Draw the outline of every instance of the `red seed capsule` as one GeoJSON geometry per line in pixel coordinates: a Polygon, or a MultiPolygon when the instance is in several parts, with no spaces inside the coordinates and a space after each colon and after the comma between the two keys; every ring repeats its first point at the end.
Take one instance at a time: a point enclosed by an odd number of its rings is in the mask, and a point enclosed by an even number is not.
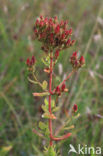
{"type": "Polygon", "coordinates": [[[34,65],[36,60],[34,56],[32,56],[31,61],[28,57],[26,61],[27,66],[29,66],[29,67],[33,65],[34,65]]]}
{"type": "Polygon", "coordinates": [[[64,91],[66,86],[65,87],[65,83],[63,83],[61,87],[62,93],[64,91]]]}
{"type": "Polygon", "coordinates": [[[85,64],[85,60],[83,56],[81,56],[79,60],[79,61],[81,65],[85,64]]]}
{"type": "Polygon", "coordinates": [[[30,60],[31,59],[27,58],[26,63],[29,67],[30,65],[30,60]]]}
{"type": "Polygon", "coordinates": [[[56,50],[55,55],[56,60],[57,59],[59,55],[59,50],[56,50]]]}
{"type": "Polygon", "coordinates": [[[55,33],[59,33],[60,31],[60,26],[58,24],[55,29],[55,33]]]}
{"type": "Polygon", "coordinates": [[[59,96],[61,94],[60,87],[58,85],[55,90],[55,91],[59,96]]]}
{"type": "Polygon", "coordinates": [[[77,58],[77,51],[75,51],[74,53],[73,51],[72,57],[77,58]]]}
{"type": "Polygon", "coordinates": [[[73,109],[74,112],[77,112],[78,108],[77,104],[74,104],[73,109]]]}
{"type": "Polygon", "coordinates": [[[71,37],[66,43],[66,45],[70,45],[71,41],[71,37]]]}
{"type": "Polygon", "coordinates": [[[73,28],[69,29],[69,35],[73,34],[72,33],[72,29],[73,28]]]}

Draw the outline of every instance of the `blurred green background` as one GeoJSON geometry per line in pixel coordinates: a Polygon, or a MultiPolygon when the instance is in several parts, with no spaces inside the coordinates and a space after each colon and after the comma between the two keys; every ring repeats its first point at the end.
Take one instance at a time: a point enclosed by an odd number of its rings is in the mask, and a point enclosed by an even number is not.
{"type": "MultiPolygon", "coordinates": [[[[73,29],[73,33],[74,37],[77,41],[76,45],[72,48],[65,50],[60,56],[58,61],[59,65],[56,65],[56,72],[59,77],[62,80],[66,73],[71,70],[71,66],[69,63],[69,58],[73,51],[76,50],[85,57],[86,61],[86,66],[80,70],[76,75],[74,75],[67,85],[69,86],[70,91],[68,95],[61,97],[60,102],[66,109],[69,109],[74,103],[78,104],[78,112],[82,115],[75,121],[75,127],[73,131],[73,135],[68,140],[61,142],[57,144],[57,148],[60,149],[60,156],[67,156],[68,154],[69,146],[70,142],[75,148],[80,143],[82,147],[86,145],[95,147],[100,145],[103,153],[103,0],[33,0],[0,0],[0,156],[42,156],[43,146],[45,145],[45,141],[40,138],[32,132],[32,129],[37,127],[36,123],[41,119],[40,106],[43,102],[43,100],[32,97],[32,92],[40,89],[36,86],[32,86],[27,80],[27,77],[25,61],[27,57],[32,55],[36,56],[38,63],[38,68],[41,82],[45,77],[45,72],[43,75],[42,68],[43,70],[42,64],[39,58],[43,55],[42,51],[40,49],[40,43],[32,41],[33,27],[35,20],[39,15],[48,16],[52,17],[56,15],[61,19],[68,20],[73,29]],[[60,63],[63,69],[62,74],[60,74],[60,63]]],[[[64,114],[63,119],[67,117],[64,114]]],[[[74,156],[76,154],[70,154],[74,156]]],[[[91,156],[93,155],[91,152],[91,156]]]]}

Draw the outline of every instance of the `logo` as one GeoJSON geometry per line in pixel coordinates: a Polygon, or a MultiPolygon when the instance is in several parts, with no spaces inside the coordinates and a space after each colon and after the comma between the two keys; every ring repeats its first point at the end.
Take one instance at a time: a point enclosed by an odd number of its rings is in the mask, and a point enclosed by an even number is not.
{"type": "Polygon", "coordinates": [[[68,153],[69,156],[69,153],[74,152],[72,153],[80,154],[84,154],[82,155],[87,154],[97,154],[95,155],[101,154],[101,147],[95,147],[97,148],[93,147],[89,147],[86,145],[83,147],[82,148],[80,144],[79,143],[77,149],[75,149],[75,148],[71,143],[70,145],[70,149],[68,153]]]}

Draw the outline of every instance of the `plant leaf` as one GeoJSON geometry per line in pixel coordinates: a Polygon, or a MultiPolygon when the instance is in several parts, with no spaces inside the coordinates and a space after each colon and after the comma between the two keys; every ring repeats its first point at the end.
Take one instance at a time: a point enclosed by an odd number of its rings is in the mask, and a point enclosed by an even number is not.
{"type": "Polygon", "coordinates": [[[48,83],[47,82],[45,79],[42,84],[43,89],[46,90],[47,88],[48,83]]]}
{"type": "Polygon", "coordinates": [[[53,99],[51,102],[51,106],[52,108],[55,107],[55,101],[53,99]]]}
{"type": "Polygon", "coordinates": [[[44,118],[52,119],[56,119],[55,115],[53,114],[45,113],[41,116],[44,118]]]}
{"type": "Polygon", "coordinates": [[[46,107],[48,108],[48,101],[46,97],[44,100],[44,102],[46,107]]]}
{"type": "Polygon", "coordinates": [[[32,92],[33,96],[37,96],[40,97],[49,95],[49,92],[44,92],[40,93],[33,93],[32,92]]]}
{"type": "Polygon", "coordinates": [[[45,65],[49,67],[49,63],[42,58],[43,59],[41,59],[44,64],[45,65]]]}
{"type": "Polygon", "coordinates": [[[56,153],[53,147],[49,147],[48,151],[48,155],[51,156],[56,156],[56,153]]]}
{"type": "Polygon", "coordinates": [[[42,108],[45,113],[48,113],[48,107],[47,109],[46,105],[42,105],[42,108]]]}
{"type": "Polygon", "coordinates": [[[47,126],[42,122],[40,120],[39,124],[39,128],[43,130],[44,128],[45,130],[47,126]]]}
{"type": "Polygon", "coordinates": [[[61,108],[58,106],[56,107],[54,107],[52,111],[55,112],[59,110],[61,108]]]}

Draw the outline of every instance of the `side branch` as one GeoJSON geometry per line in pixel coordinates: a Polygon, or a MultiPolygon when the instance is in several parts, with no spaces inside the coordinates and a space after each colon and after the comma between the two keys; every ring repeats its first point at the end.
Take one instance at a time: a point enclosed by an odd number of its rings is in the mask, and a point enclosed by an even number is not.
{"type": "Polygon", "coordinates": [[[60,137],[56,137],[52,136],[51,137],[52,140],[57,141],[63,140],[69,138],[72,134],[73,133],[68,133],[60,137]]]}
{"type": "MultiPolygon", "coordinates": [[[[59,87],[63,84],[72,76],[75,71],[76,73],[76,69],[72,70],[72,71],[61,83],[57,86],[59,87]]],[[[53,94],[55,92],[55,88],[51,93],[53,94]]]]}

